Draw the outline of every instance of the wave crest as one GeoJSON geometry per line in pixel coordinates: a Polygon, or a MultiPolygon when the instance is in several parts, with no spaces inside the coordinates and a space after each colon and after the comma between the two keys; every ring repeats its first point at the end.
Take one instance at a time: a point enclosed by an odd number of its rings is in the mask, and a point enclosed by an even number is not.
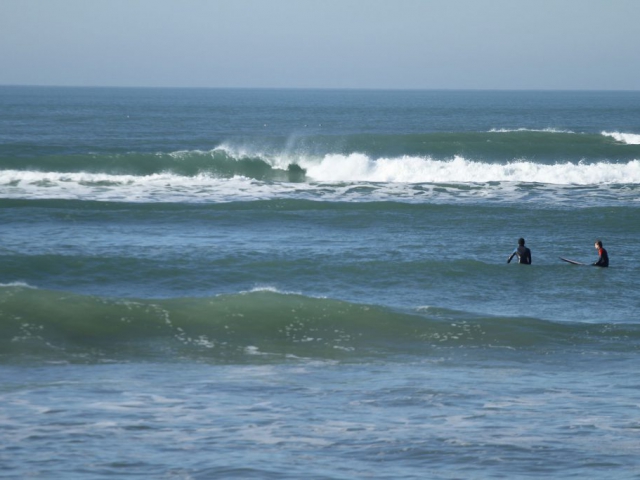
{"type": "Polygon", "coordinates": [[[524,158],[510,161],[483,161],[459,155],[444,159],[423,155],[375,156],[361,152],[321,154],[257,151],[221,146],[211,151],[179,151],[167,154],[137,154],[75,159],[63,158],[33,159],[22,168],[7,168],[0,167],[0,199],[52,199],[124,202],[183,202],[187,203],[220,202],[289,198],[340,201],[421,201],[425,198],[448,201],[484,197],[499,198],[505,201],[517,201],[532,192],[521,193],[522,185],[537,189],[536,194],[563,201],[567,198],[567,192],[561,191],[579,186],[604,191],[602,197],[609,197],[611,188],[623,189],[617,194],[637,203],[637,188],[640,184],[640,160],[540,162],[524,158]]]}
{"type": "Polygon", "coordinates": [[[629,145],[640,145],[640,134],[627,133],[613,132],[609,132],[603,131],[602,135],[614,138],[617,141],[629,145]]]}

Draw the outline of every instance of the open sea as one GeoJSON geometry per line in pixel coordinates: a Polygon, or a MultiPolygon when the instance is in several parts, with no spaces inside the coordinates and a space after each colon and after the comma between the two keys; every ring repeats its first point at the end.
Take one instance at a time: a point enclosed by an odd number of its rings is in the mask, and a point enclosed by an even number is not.
{"type": "Polygon", "coordinates": [[[25,479],[496,479],[563,478],[640,479],[640,92],[263,90],[62,88],[0,86],[0,478],[25,479]],[[560,256],[590,264],[597,259],[594,240],[601,239],[611,258],[609,269],[563,263],[560,256]],[[506,263],[520,236],[532,250],[533,266],[506,263]]]}

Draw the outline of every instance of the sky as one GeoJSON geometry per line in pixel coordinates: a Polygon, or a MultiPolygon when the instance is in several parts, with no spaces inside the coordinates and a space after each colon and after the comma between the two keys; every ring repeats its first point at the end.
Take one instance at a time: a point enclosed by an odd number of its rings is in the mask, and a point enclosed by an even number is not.
{"type": "Polygon", "coordinates": [[[170,87],[428,89],[495,89],[640,90],[640,0],[0,0],[0,85],[123,86],[170,87]]]}

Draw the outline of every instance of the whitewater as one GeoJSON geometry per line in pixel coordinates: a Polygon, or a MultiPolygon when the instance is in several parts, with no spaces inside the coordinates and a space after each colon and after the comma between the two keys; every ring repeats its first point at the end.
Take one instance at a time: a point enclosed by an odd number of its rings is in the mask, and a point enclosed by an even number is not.
{"type": "Polygon", "coordinates": [[[640,182],[640,161],[632,160],[625,163],[600,162],[543,164],[521,160],[504,163],[486,163],[458,157],[448,160],[405,156],[400,158],[372,158],[365,154],[330,154],[321,158],[261,157],[250,155],[251,163],[260,162],[261,168],[258,174],[242,164],[247,157],[237,157],[222,147],[210,152],[182,152],[169,154],[183,164],[193,159],[206,166],[206,158],[225,157],[225,164],[236,162],[233,174],[215,165],[198,168],[190,176],[169,170],[143,175],[88,172],[68,172],[21,170],[4,170],[0,172],[0,180],[5,198],[62,199],[137,202],[162,202],[166,201],[211,202],[276,198],[280,196],[336,201],[347,195],[352,200],[370,201],[377,200],[422,201],[425,194],[439,202],[442,190],[455,190],[460,201],[475,196],[480,188],[484,197],[507,198],[511,201],[521,200],[523,196],[513,192],[523,185],[531,190],[541,190],[551,186],[557,187],[559,196],[575,186],[590,187],[596,195],[607,197],[612,188],[623,185],[631,191],[629,201],[636,201],[633,197],[640,182]]]}

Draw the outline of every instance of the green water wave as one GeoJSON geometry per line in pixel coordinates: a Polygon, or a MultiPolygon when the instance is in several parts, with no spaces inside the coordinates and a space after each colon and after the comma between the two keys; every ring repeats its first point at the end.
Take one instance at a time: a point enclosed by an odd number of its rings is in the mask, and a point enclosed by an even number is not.
{"type": "Polygon", "coordinates": [[[340,144],[342,153],[363,152],[374,158],[384,157],[413,156],[427,157],[439,160],[461,157],[469,160],[496,163],[501,163],[522,159],[545,164],[570,161],[626,161],[639,158],[640,145],[630,145],[605,135],[548,130],[496,130],[487,132],[448,132],[398,135],[371,135],[361,134],[345,137],[340,144]]]}
{"type": "Polygon", "coordinates": [[[223,177],[239,175],[262,180],[303,181],[305,173],[302,164],[332,155],[362,154],[371,159],[413,157],[437,160],[448,160],[462,158],[472,161],[501,164],[521,160],[548,165],[560,162],[603,162],[622,163],[640,159],[640,145],[626,143],[607,135],[554,131],[509,130],[481,132],[455,132],[412,134],[356,134],[350,135],[277,137],[266,139],[248,139],[222,144],[211,150],[188,150],[169,152],[65,152],[53,146],[0,145],[0,170],[97,173],[140,176],[164,173],[186,176],[206,174],[223,177]]]}
{"type": "MultiPolygon", "coordinates": [[[[239,175],[260,180],[283,181],[299,181],[304,179],[304,171],[298,166],[294,164],[287,165],[282,168],[275,168],[268,160],[257,155],[243,155],[235,156],[223,151],[214,150],[209,152],[198,151],[171,153],[146,153],[38,156],[26,158],[12,157],[0,157],[0,170],[69,173],[100,174],[123,177],[119,182],[126,182],[126,176],[145,176],[166,173],[187,177],[193,177],[199,175],[209,175],[221,178],[228,178],[239,175]]],[[[92,184],[100,185],[101,179],[87,179],[92,184]]],[[[114,182],[107,178],[106,182],[114,182]]]]}
{"type": "Polygon", "coordinates": [[[638,351],[640,347],[640,326],[634,325],[552,323],[532,318],[487,317],[465,312],[426,307],[405,313],[381,307],[272,291],[257,291],[205,298],[176,298],[160,300],[133,300],[104,298],[57,291],[35,289],[20,285],[0,286],[0,361],[7,362],[32,359],[81,362],[143,360],[180,361],[186,359],[217,362],[246,363],[282,362],[294,359],[357,360],[395,356],[422,356],[441,355],[443,349],[463,349],[469,352],[496,348],[545,354],[570,349],[595,349],[599,351],[638,351]]]}

